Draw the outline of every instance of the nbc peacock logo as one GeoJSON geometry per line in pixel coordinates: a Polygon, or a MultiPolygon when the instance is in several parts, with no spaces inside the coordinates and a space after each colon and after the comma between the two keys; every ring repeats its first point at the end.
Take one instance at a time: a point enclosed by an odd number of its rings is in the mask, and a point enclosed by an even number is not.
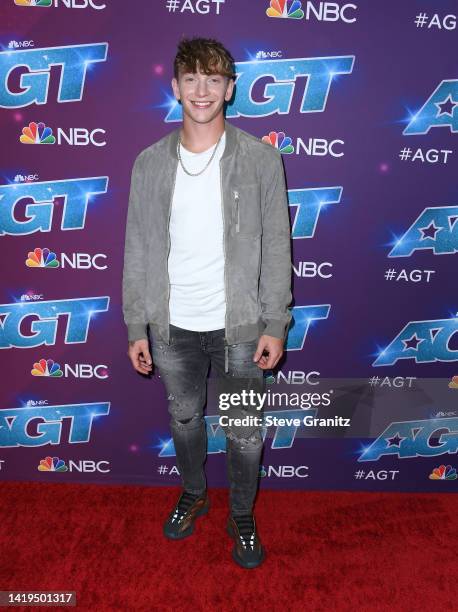
{"type": "Polygon", "coordinates": [[[60,263],[57,258],[55,253],[51,251],[47,248],[41,248],[37,247],[33,251],[29,252],[25,263],[27,267],[54,268],[60,267],[60,263]]]}
{"type": "Polygon", "coordinates": [[[280,132],[270,131],[269,134],[262,137],[262,141],[273,146],[278,149],[283,154],[290,154],[294,152],[294,148],[292,145],[292,139],[287,136],[286,137],[284,132],[280,132]]]}
{"type": "Polygon", "coordinates": [[[266,11],[266,15],[269,17],[279,18],[300,19],[304,18],[304,12],[302,9],[302,3],[298,0],[271,0],[269,8],[266,11]]]}
{"type": "Polygon", "coordinates": [[[454,389],[458,389],[458,375],[454,375],[451,380],[448,384],[448,387],[454,389]]]}
{"type": "Polygon", "coordinates": [[[52,457],[48,456],[44,459],[41,459],[38,467],[38,471],[57,472],[64,472],[68,471],[68,467],[63,460],[56,457],[52,457]]]}
{"type": "Polygon", "coordinates": [[[264,467],[264,465],[260,465],[259,472],[259,477],[262,478],[268,475],[264,467]]]}
{"type": "Polygon", "coordinates": [[[52,5],[52,0],[14,0],[15,5],[22,6],[31,6],[48,7],[52,5]]]}
{"type": "Polygon", "coordinates": [[[450,465],[444,466],[446,465],[441,465],[437,468],[434,468],[432,472],[429,476],[429,479],[436,480],[457,480],[457,470],[450,465]]]}
{"type": "Polygon", "coordinates": [[[38,362],[35,362],[31,373],[33,376],[56,377],[63,377],[63,372],[60,367],[60,364],[51,359],[46,359],[41,358],[38,362]]]}
{"type": "Polygon", "coordinates": [[[266,384],[273,384],[277,381],[276,380],[275,376],[272,370],[266,370],[263,375],[265,380],[266,384]]]}
{"type": "Polygon", "coordinates": [[[22,133],[20,137],[20,142],[24,144],[55,144],[56,140],[51,128],[47,126],[42,122],[30,122],[27,127],[22,128],[22,133]]]}

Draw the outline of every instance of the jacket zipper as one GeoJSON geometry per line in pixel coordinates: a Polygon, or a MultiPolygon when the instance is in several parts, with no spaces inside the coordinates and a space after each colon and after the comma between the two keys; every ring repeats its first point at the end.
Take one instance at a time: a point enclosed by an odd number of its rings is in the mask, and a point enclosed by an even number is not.
{"type": "Polygon", "coordinates": [[[240,222],[239,215],[239,195],[238,191],[234,190],[233,192],[234,196],[236,213],[235,215],[236,219],[236,232],[239,232],[239,220],[240,222]]]}
{"type": "Polygon", "coordinates": [[[168,216],[167,228],[168,240],[168,247],[166,261],[166,272],[168,283],[167,309],[167,338],[169,344],[170,342],[170,309],[169,305],[170,295],[170,280],[168,268],[168,259],[170,251],[171,244],[170,233],[170,221],[174,190],[175,187],[178,162],[175,170],[173,183],[171,193],[169,205],[168,216]]]}
{"type": "Polygon", "coordinates": [[[226,337],[227,329],[227,299],[228,295],[227,291],[226,272],[226,260],[225,237],[225,224],[224,205],[224,201],[222,183],[222,161],[221,157],[219,161],[220,173],[220,182],[221,202],[221,206],[223,225],[223,242],[224,264],[224,274],[225,296],[225,334],[224,338],[225,348],[225,362],[224,371],[228,373],[228,356],[227,335],[226,337]]]}

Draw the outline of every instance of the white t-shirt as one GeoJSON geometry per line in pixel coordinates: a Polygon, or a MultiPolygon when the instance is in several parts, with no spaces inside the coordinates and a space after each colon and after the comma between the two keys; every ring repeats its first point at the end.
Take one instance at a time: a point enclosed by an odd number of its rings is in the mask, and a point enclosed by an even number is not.
{"type": "MultiPolygon", "coordinates": [[[[199,176],[190,176],[185,173],[180,163],[178,165],[170,219],[170,235],[171,243],[168,261],[168,267],[170,283],[170,323],[182,328],[195,331],[207,331],[225,328],[225,296],[223,236],[223,220],[222,216],[219,161],[224,151],[225,143],[225,133],[223,133],[216,154],[207,168],[199,176]]],[[[188,171],[194,173],[202,170],[214,151],[216,144],[203,152],[193,153],[180,145],[180,152],[184,165],[188,171]]]]}

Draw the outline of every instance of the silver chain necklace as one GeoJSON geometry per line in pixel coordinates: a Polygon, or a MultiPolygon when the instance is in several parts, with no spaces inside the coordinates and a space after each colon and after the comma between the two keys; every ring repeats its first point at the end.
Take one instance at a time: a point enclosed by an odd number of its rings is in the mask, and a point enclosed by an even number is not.
{"type": "Polygon", "coordinates": [[[177,144],[177,155],[181,165],[185,173],[191,176],[196,176],[202,174],[210,164],[214,157],[220,141],[222,137],[225,132],[223,131],[217,142],[213,152],[210,158],[202,170],[196,173],[192,173],[187,170],[184,165],[180,153],[181,137],[179,136],[177,144]]]}

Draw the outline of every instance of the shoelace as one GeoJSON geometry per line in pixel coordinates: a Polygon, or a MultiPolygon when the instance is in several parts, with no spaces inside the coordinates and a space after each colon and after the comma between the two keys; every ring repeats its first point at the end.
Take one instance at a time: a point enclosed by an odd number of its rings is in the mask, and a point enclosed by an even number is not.
{"type": "Polygon", "coordinates": [[[181,495],[176,507],[172,518],[172,522],[179,522],[187,512],[192,505],[200,496],[192,494],[186,491],[181,495]]]}
{"type": "Polygon", "coordinates": [[[242,545],[245,548],[249,548],[254,549],[255,531],[254,517],[250,514],[246,515],[242,515],[234,516],[234,520],[237,525],[242,545]]]}

